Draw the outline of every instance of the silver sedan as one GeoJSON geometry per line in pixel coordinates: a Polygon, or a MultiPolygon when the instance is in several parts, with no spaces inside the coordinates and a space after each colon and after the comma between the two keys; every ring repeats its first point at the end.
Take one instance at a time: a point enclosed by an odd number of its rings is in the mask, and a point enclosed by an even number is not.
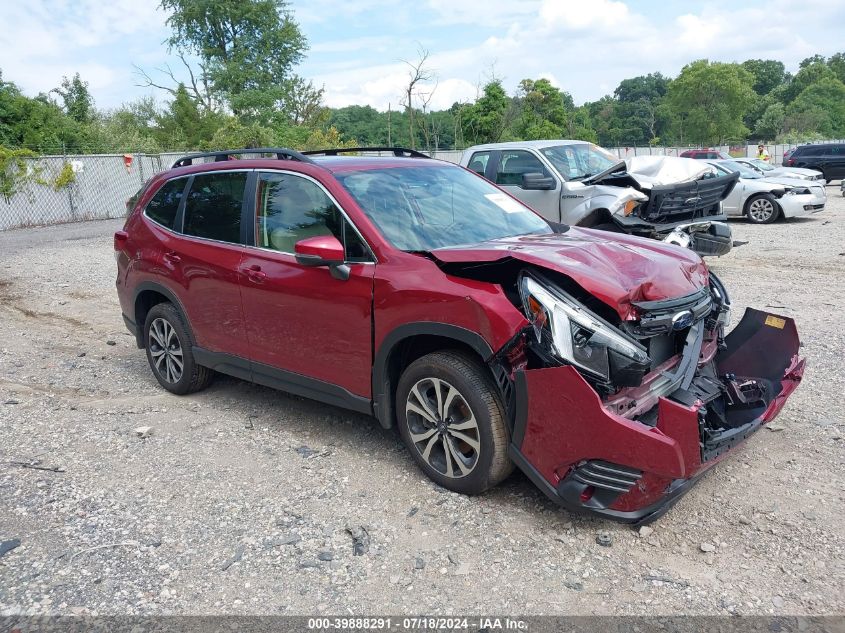
{"type": "Polygon", "coordinates": [[[771,165],[765,161],[755,158],[737,158],[733,161],[746,166],[747,166],[766,178],[775,177],[796,178],[794,179],[814,181],[818,184],[827,184],[821,171],[813,169],[780,166],[776,167],[771,165]]]}
{"type": "Polygon", "coordinates": [[[723,202],[723,212],[729,217],[746,217],[751,223],[764,224],[773,222],[782,217],[793,217],[814,213],[823,210],[827,199],[824,185],[818,182],[773,176],[764,178],[756,171],[735,160],[708,161],[719,173],[740,172],[740,178],[733,190],[723,202]]]}

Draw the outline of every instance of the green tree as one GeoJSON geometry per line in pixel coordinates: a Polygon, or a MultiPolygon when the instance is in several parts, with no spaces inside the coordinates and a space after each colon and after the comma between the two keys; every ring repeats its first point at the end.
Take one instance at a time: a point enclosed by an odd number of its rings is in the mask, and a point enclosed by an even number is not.
{"type": "Polygon", "coordinates": [[[784,64],[780,61],[774,60],[750,59],[743,62],[742,67],[751,73],[753,77],[753,88],[756,93],[761,96],[769,94],[774,88],[782,84],[786,79],[786,73],[784,64]]]}
{"type": "MultiPolygon", "coordinates": [[[[171,13],[166,22],[174,32],[167,42],[189,69],[190,79],[188,86],[192,97],[209,109],[221,101],[237,115],[243,114],[254,117],[268,112],[275,107],[284,108],[286,95],[294,78],[292,68],[302,60],[307,47],[306,40],[283,0],[162,0],[160,6],[171,13]],[[192,56],[198,59],[198,70],[194,71],[186,60],[192,56]]],[[[146,85],[157,86],[146,74],[146,85]]],[[[175,96],[178,86],[166,88],[175,96]]]]}
{"type": "Polygon", "coordinates": [[[512,118],[513,112],[511,101],[504,89],[500,80],[494,79],[484,86],[482,95],[476,102],[461,109],[460,113],[463,138],[473,144],[493,142],[498,142],[501,138],[512,118]]]}
{"type": "Polygon", "coordinates": [[[155,129],[151,130],[154,137],[161,146],[165,146],[169,149],[197,149],[206,147],[210,142],[216,131],[225,121],[225,117],[217,112],[203,109],[190,96],[184,84],[180,84],[177,89],[175,98],[171,101],[166,110],[156,115],[155,120],[155,129]]]}
{"type": "Polygon", "coordinates": [[[92,120],[95,113],[94,101],[88,89],[88,83],[81,80],[79,73],[76,73],[71,80],[64,76],[60,87],[52,90],[61,97],[64,107],[64,112],[71,118],[79,123],[88,123],[92,120]]]}
{"type": "Polygon", "coordinates": [[[748,130],[743,123],[743,116],[753,101],[755,93],[751,87],[753,80],[751,73],[737,64],[698,60],[684,67],[678,77],[669,86],[667,97],[673,111],[679,140],[710,145],[747,138],[748,130]]]}
{"type": "Polygon", "coordinates": [[[845,135],[845,84],[837,79],[829,76],[805,88],[787,109],[785,125],[787,129],[802,132],[815,132],[827,137],[840,137],[845,135]]]}
{"type": "Polygon", "coordinates": [[[275,144],[276,136],[273,130],[257,123],[245,124],[234,117],[230,117],[214,134],[209,144],[209,149],[226,149],[267,147],[275,144]]]}
{"type": "Polygon", "coordinates": [[[827,63],[829,67],[834,73],[839,80],[845,83],[845,53],[840,52],[835,54],[829,58],[827,63]]]}
{"type": "Polygon", "coordinates": [[[780,95],[784,103],[788,104],[795,100],[805,89],[812,85],[825,79],[835,79],[836,76],[833,70],[828,66],[823,57],[818,61],[819,56],[815,56],[804,60],[800,69],[788,84],[780,95]]]}
{"type": "Polygon", "coordinates": [[[758,138],[760,142],[765,141],[774,141],[782,131],[784,125],[785,115],[785,107],[780,103],[775,102],[768,106],[764,113],[759,117],[753,130],[754,136],[758,138]]]}
{"type": "Polygon", "coordinates": [[[569,128],[570,113],[574,110],[574,103],[570,95],[553,86],[548,79],[524,79],[520,83],[515,101],[518,114],[515,124],[515,133],[520,138],[528,140],[548,138],[560,138],[567,135],[569,128]]]}

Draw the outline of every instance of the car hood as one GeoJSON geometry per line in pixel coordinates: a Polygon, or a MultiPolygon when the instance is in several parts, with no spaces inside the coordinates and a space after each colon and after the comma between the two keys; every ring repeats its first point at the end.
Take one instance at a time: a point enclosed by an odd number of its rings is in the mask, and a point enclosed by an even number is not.
{"type": "Polygon", "coordinates": [[[767,175],[791,177],[796,176],[813,177],[813,178],[821,176],[823,173],[817,170],[803,168],[780,167],[773,170],[774,171],[767,172],[767,175]]]}
{"type": "MultiPolygon", "coordinates": [[[[803,179],[791,177],[786,175],[767,175],[762,179],[768,182],[786,186],[789,187],[796,187],[805,188],[814,183],[811,182],[803,179]]],[[[822,185],[815,183],[818,187],[822,185]]]]}
{"type": "Polygon", "coordinates": [[[438,262],[449,265],[493,262],[510,258],[560,273],[570,278],[585,290],[612,308],[625,320],[636,317],[632,302],[661,300],[690,295],[708,284],[708,271],[701,258],[692,251],[654,240],[596,230],[571,227],[564,233],[519,236],[490,241],[470,246],[434,250],[430,253],[438,262]]]}

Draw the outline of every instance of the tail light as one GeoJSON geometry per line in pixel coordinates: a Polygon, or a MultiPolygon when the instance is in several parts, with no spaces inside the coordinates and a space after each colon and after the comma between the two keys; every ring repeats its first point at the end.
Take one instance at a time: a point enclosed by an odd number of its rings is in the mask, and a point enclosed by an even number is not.
{"type": "Polygon", "coordinates": [[[128,233],[123,230],[119,230],[114,233],[113,244],[114,252],[116,260],[120,257],[118,256],[125,246],[128,239],[128,233]]]}

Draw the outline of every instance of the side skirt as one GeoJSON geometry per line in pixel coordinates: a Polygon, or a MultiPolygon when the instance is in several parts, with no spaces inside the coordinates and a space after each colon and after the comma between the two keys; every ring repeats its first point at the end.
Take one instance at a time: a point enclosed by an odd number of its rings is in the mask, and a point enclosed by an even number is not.
{"type": "Polygon", "coordinates": [[[369,415],[373,414],[371,399],[356,395],[339,386],[298,374],[255,362],[236,356],[220,352],[215,352],[194,346],[192,350],[197,362],[201,365],[225,374],[317,401],[369,415]]]}

